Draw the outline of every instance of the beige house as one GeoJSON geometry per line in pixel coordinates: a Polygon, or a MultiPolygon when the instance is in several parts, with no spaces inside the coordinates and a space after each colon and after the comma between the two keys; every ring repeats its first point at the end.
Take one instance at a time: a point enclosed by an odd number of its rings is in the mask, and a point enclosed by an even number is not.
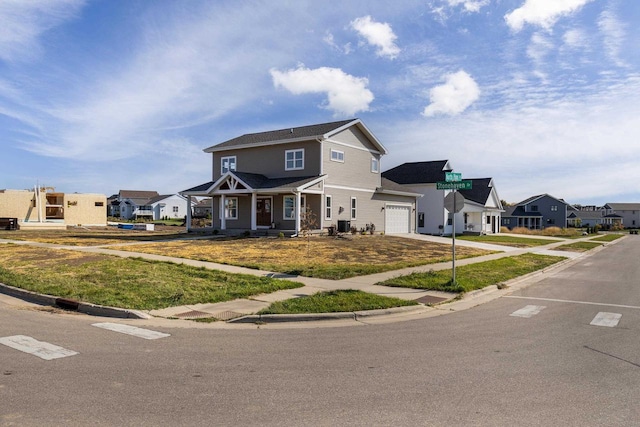
{"type": "Polygon", "coordinates": [[[51,188],[37,187],[32,190],[0,190],[0,218],[16,218],[19,229],[56,229],[64,228],[68,225],[97,226],[106,226],[106,196],[98,194],[61,193],[55,191],[51,188]]]}
{"type": "Polygon", "coordinates": [[[273,229],[297,233],[302,230],[305,212],[311,211],[316,219],[315,230],[324,230],[334,226],[338,231],[365,230],[374,227],[376,231],[390,233],[412,233],[416,230],[415,211],[417,194],[381,177],[381,159],[388,151],[359,119],[349,120],[243,135],[203,150],[212,155],[212,180],[208,182],[181,192],[186,198],[209,197],[212,205],[213,228],[243,230],[273,229]]]}

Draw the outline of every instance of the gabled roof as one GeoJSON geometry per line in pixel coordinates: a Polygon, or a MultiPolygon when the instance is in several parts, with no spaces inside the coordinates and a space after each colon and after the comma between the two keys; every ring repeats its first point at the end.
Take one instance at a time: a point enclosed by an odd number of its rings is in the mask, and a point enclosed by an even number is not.
{"type": "Polygon", "coordinates": [[[559,202],[568,206],[570,206],[568,203],[561,199],[556,198],[550,195],[545,193],[545,194],[536,195],[522,201],[516,204],[518,206],[523,206],[531,203],[532,202],[544,197],[549,197],[559,202]]]}
{"type": "Polygon", "coordinates": [[[199,195],[212,194],[213,190],[221,185],[226,181],[229,176],[234,177],[241,181],[242,184],[247,187],[245,190],[271,190],[281,192],[290,192],[318,181],[322,181],[326,175],[318,176],[299,177],[269,178],[260,174],[240,172],[235,171],[226,173],[216,181],[211,181],[180,192],[181,195],[199,195]]]}
{"type": "Polygon", "coordinates": [[[484,206],[487,202],[488,198],[490,197],[493,186],[492,182],[492,178],[481,178],[477,179],[471,179],[472,183],[472,190],[458,190],[459,193],[463,195],[465,199],[478,203],[484,206]]]}
{"type": "Polygon", "coordinates": [[[382,154],[386,154],[387,150],[368,129],[360,119],[351,119],[333,122],[263,132],[246,134],[207,148],[203,151],[210,153],[227,150],[260,146],[272,145],[302,141],[316,140],[320,141],[328,138],[352,126],[356,126],[366,135],[382,154]]]}
{"type": "Polygon", "coordinates": [[[121,199],[129,198],[130,199],[149,199],[155,197],[159,195],[157,191],[149,191],[127,190],[120,190],[118,194],[121,199]]]}
{"type": "Polygon", "coordinates": [[[399,184],[419,184],[434,183],[445,180],[445,172],[453,170],[448,160],[441,160],[437,161],[428,161],[407,163],[397,166],[382,173],[382,177],[386,178],[399,184]]]}
{"type": "Polygon", "coordinates": [[[640,210],[640,203],[608,203],[604,206],[606,206],[615,211],[638,210],[640,210]]]}

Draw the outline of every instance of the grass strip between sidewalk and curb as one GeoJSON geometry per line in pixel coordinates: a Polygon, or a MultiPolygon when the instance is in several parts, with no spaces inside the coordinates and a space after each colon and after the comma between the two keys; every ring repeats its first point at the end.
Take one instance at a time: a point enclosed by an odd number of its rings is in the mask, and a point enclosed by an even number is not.
{"type": "Polygon", "coordinates": [[[0,245],[0,282],[30,291],[99,305],[139,310],[149,310],[181,305],[222,302],[285,289],[292,289],[304,286],[296,282],[266,277],[229,273],[181,264],[146,260],[139,258],[122,258],[106,255],[87,254],[68,250],[55,250],[14,245],[0,245]]]}
{"type": "Polygon", "coordinates": [[[590,239],[591,241],[606,242],[610,242],[618,239],[624,237],[624,235],[622,234],[606,234],[590,239]]]}
{"type": "Polygon", "coordinates": [[[584,252],[585,252],[601,246],[605,243],[604,242],[583,241],[579,242],[576,242],[556,247],[554,250],[559,251],[584,252]]]}
{"type": "Polygon", "coordinates": [[[377,295],[357,290],[349,289],[322,292],[312,295],[275,302],[265,309],[261,310],[258,314],[289,314],[322,313],[352,312],[368,310],[383,309],[399,307],[418,305],[417,301],[407,300],[377,295]]]}
{"type": "Polygon", "coordinates": [[[514,236],[490,235],[473,236],[471,235],[463,235],[461,236],[456,236],[456,240],[461,240],[492,244],[523,248],[530,247],[540,246],[558,242],[558,240],[547,239],[543,238],[520,237],[514,236]]]}
{"type": "Polygon", "coordinates": [[[543,269],[566,259],[565,257],[527,253],[520,255],[456,267],[456,284],[451,284],[451,270],[430,271],[425,273],[413,273],[409,275],[395,277],[375,284],[379,285],[460,293],[471,291],[502,283],[511,279],[543,269]]]}

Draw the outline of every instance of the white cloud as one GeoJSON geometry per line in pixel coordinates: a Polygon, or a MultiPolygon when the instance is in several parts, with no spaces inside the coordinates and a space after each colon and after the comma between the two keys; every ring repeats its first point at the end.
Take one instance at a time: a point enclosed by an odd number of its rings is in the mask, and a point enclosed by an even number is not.
{"type": "Polygon", "coordinates": [[[445,76],[446,82],[442,85],[434,87],[430,91],[430,98],[431,104],[424,108],[423,115],[429,117],[439,114],[456,115],[464,111],[474,102],[480,97],[480,90],[474,79],[468,73],[462,71],[445,76]]]}
{"type": "Polygon", "coordinates": [[[525,3],[519,8],[505,15],[504,18],[508,26],[515,32],[521,31],[525,24],[536,25],[548,30],[552,28],[559,18],[569,15],[577,11],[592,0],[525,0],[525,3]]]}
{"type": "Polygon", "coordinates": [[[489,4],[489,0],[446,0],[450,7],[456,7],[460,5],[463,5],[465,11],[470,12],[479,12],[481,8],[489,4]]]}
{"type": "Polygon", "coordinates": [[[395,43],[397,37],[388,23],[381,23],[373,21],[370,15],[355,19],[351,24],[352,28],[357,31],[360,35],[366,39],[368,43],[378,48],[377,53],[378,56],[384,56],[393,59],[400,53],[400,49],[395,43]]]}
{"type": "Polygon", "coordinates": [[[1,0],[0,5],[0,59],[11,61],[33,57],[40,49],[39,38],[48,30],[74,18],[84,4],[84,0],[1,0]]]}
{"type": "Polygon", "coordinates": [[[274,69],[270,71],[275,88],[282,87],[296,95],[308,93],[327,93],[327,109],[332,110],[335,114],[352,115],[361,111],[367,111],[374,98],[373,94],[367,87],[369,79],[351,76],[340,69],[324,67],[314,69],[310,69],[302,67],[282,72],[274,69]]]}
{"type": "Polygon", "coordinates": [[[625,25],[618,19],[614,13],[609,10],[605,10],[600,14],[598,21],[598,26],[604,38],[605,51],[618,67],[627,65],[620,58],[620,52],[625,36],[625,25]]]}
{"type": "Polygon", "coordinates": [[[564,43],[567,47],[575,49],[588,47],[588,37],[585,31],[581,29],[571,29],[566,31],[562,38],[564,43]]]}

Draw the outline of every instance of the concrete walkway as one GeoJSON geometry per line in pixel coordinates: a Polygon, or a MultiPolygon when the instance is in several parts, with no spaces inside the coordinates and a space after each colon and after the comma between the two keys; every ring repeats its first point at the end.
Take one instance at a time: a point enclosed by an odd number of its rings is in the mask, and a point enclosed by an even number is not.
{"type": "MultiPolygon", "coordinates": [[[[122,257],[136,257],[153,260],[177,263],[234,273],[280,278],[302,283],[304,287],[255,296],[249,299],[242,299],[212,304],[197,304],[172,307],[148,312],[151,316],[169,318],[193,319],[198,318],[215,318],[221,320],[227,320],[256,313],[274,302],[314,294],[318,292],[342,289],[353,289],[376,294],[408,300],[419,300],[430,303],[443,302],[455,298],[457,294],[435,291],[379,286],[374,284],[391,278],[416,272],[438,271],[452,268],[452,262],[432,264],[340,280],[331,280],[289,275],[240,267],[195,260],[112,249],[108,245],[87,247],[71,246],[46,243],[0,239],[0,243],[9,243],[56,249],[62,249],[111,255],[122,257]]],[[[525,248],[518,248],[456,239],[456,245],[494,251],[495,253],[478,257],[456,260],[456,266],[460,266],[527,253],[534,253],[572,258],[580,257],[583,253],[560,251],[553,251],[556,247],[567,244],[591,239],[593,235],[585,238],[569,240],[548,238],[555,241],[547,245],[525,248]]],[[[451,238],[413,234],[393,235],[393,236],[451,245],[451,238]]]]}

